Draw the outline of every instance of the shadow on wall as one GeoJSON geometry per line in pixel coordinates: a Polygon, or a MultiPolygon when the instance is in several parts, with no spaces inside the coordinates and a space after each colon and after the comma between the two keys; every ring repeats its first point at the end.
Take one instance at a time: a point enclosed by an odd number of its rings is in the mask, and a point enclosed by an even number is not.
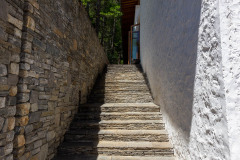
{"type": "Polygon", "coordinates": [[[101,126],[100,122],[102,119],[101,114],[102,110],[102,106],[105,101],[105,85],[107,68],[105,68],[102,75],[100,73],[90,94],[87,99],[88,99],[87,103],[79,105],[78,112],[75,116],[72,122],[68,131],[64,137],[64,141],[58,149],[58,153],[53,160],[65,160],[69,159],[74,160],[97,160],[100,153],[97,147],[100,140],[108,140],[109,137],[105,137],[99,133],[101,126]]]}
{"type": "Polygon", "coordinates": [[[201,1],[184,0],[180,1],[174,0],[170,1],[160,0],[155,0],[149,1],[141,0],[141,54],[142,66],[148,77],[155,103],[164,105],[164,111],[169,119],[168,120],[173,122],[176,128],[181,129],[184,133],[185,138],[189,140],[191,126],[194,83],[196,64],[198,41],[198,32],[200,20],[201,5],[201,1]]]}

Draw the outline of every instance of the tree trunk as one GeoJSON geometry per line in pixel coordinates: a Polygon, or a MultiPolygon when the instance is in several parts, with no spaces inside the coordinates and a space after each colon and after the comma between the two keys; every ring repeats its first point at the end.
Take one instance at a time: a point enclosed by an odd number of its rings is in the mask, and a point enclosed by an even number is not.
{"type": "Polygon", "coordinates": [[[105,34],[104,27],[105,29],[105,17],[103,17],[102,27],[101,25],[102,29],[101,34],[101,43],[103,46],[105,34]]]}
{"type": "Polygon", "coordinates": [[[99,30],[100,16],[101,4],[101,0],[97,0],[97,4],[96,15],[96,24],[95,28],[96,26],[96,32],[98,36],[99,30]]]}
{"type": "Polygon", "coordinates": [[[112,42],[111,40],[112,44],[111,43],[112,54],[113,54],[115,50],[114,44],[115,32],[116,24],[116,20],[114,16],[113,26],[112,31],[112,42]]]}
{"type": "Polygon", "coordinates": [[[87,2],[86,10],[88,14],[89,17],[89,2],[87,2]]]}

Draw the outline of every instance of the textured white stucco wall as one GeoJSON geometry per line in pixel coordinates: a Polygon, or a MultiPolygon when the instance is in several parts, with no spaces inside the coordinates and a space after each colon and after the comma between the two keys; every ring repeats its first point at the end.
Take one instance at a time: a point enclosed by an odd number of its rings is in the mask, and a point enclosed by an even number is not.
{"type": "Polygon", "coordinates": [[[141,13],[140,17],[141,31],[141,63],[144,70],[147,74],[155,103],[161,105],[167,127],[177,155],[180,159],[205,160],[239,160],[240,142],[240,104],[240,41],[240,5],[239,0],[204,0],[200,1],[186,0],[141,0],[141,13]]]}
{"type": "Polygon", "coordinates": [[[228,133],[227,121],[226,116],[226,108],[223,77],[222,64],[221,38],[220,31],[219,4],[219,0],[203,0],[201,7],[201,14],[200,18],[198,39],[197,62],[194,91],[193,112],[190,139],[189,148],[191,159],[202,160],[229,160],[228,133]]]}
{"type": "Polygon", "coordinates": [[[185,0],[141,0],[140,28],[141,58],[142,67],[147,74],[155,103],[162,105],[162,111],[164,114],[164,118],[167,124],[166,125],[175,148],[176,154],[185,159],[190,159],[190,155],[188,147],[190,136],[192,117],[192,111],[193,95],[197,53],[198,41],[198,28],[200,19],[201,5],[201,1],[185,0]]]}
{"type": "Polygon", "coordinates": [[[222,50],[223,66],[224,84],[225,88],[226,100],[227,115],[229,134],[229,141],[231,157],[231,160],[240,160],[240,101],[240,0],[221,0],[219,4],[220,6],[220,19],[221,43],[222,50]]]}

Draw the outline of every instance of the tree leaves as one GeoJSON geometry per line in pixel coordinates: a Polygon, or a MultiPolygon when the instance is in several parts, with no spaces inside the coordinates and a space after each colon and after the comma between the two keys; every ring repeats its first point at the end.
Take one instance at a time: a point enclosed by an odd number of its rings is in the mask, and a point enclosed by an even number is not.
{"type": "Polygon", "coordinates": [[[81,0],[82,3],[85,7],[87,11],[93,25],[96,29],[99,38],[101,42],[104,47],[109,59],[110,63],[119,63],[122,53],[122,45],[121,24],[121,18],[122,14],[119,0],[81,0]]]}

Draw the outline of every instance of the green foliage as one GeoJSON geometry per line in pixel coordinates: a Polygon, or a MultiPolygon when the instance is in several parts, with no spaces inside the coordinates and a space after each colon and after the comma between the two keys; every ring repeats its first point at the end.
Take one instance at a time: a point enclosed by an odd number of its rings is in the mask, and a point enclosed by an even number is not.
{"type": "Polygon", "coordinates": [[[122,13],[120,9],[120,1],[118,0],[81,0],[82,3],[86,9],[93,25],[96,29],[99,38],[101,42],[104,47],[109,59],[110,63],[121,63],[122,61],[120,60],[122,53],[122,46],[121,25],[121,19],[122,13]]]}

